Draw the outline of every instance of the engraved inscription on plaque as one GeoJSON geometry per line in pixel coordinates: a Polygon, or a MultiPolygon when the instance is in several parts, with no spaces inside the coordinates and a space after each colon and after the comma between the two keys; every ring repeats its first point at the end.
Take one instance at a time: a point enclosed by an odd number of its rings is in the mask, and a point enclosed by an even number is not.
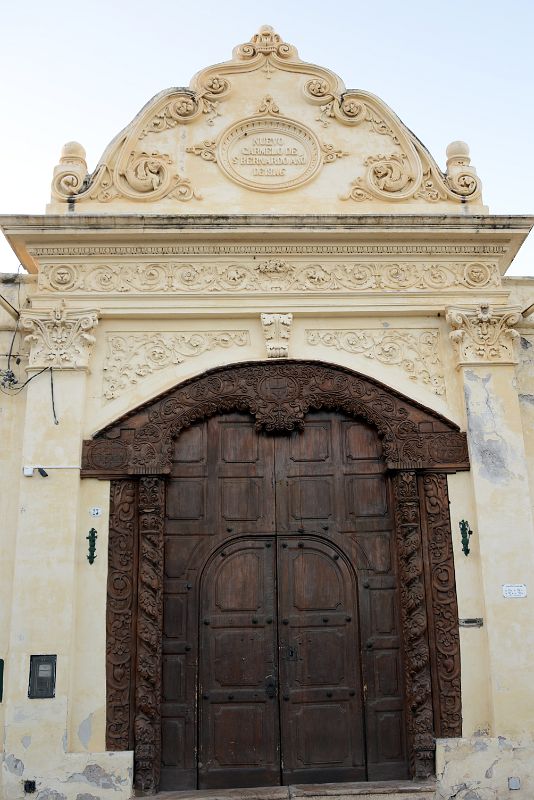
{"type": "Polygon", "coordinates": [[[320,144],[313,132],[299,124],[287,119],[278,119],[251,118],[234,125],[223,134],[218,145],[218,161],[221,167],[232,180],[253,189],[263,191],[282,191],[298,187],[313,177],[321,167],[322,161],[320,144]]]}

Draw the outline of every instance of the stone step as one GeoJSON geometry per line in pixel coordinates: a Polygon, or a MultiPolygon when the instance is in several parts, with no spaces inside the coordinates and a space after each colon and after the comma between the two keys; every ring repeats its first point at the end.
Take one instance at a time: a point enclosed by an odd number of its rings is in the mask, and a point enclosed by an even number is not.
{"type": "Polygon", "coordinates": [[[435,800],[436,781],[385,781],[383,782],[369,782],[326,784],[314,784],[251,788],[215,790],[181,791],[159,792],[152,800],[349,800],[361,798],[365,800],[435,800]]]}

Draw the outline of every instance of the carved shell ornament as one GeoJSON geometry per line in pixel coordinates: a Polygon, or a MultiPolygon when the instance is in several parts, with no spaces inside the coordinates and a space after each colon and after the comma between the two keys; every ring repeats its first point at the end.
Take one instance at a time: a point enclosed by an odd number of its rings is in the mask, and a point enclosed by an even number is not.
{"type": "Polygon", "coordinates": [[[173,88],[157,94],[110,144],[93,173],[88,172],[84,148],[77,142],[66,143],[52,180],[52,206],[66,204],[71,211],[80,203],[111,203],[116,199],[145,204],[163,200],[193,203],[203,200],[201,180],[207,195],[213,196],[213,166],[195,164],[195,156],[215,165],[225,178],[247,190],[267,192],[296,191],[320,174],[324,166],[339,164],[339,159],[346,159],[346,170],[337,172],[340,183],[330,182],[331,199],[372,206],[376,201],[393,204],[406,201],[422,204],[475,204],[482,209],[481,186],[465,143],[456,140],[447,149],[447,169],[444,173],[421,143],[382,100],[365,91],[346,89],[341,79],[329,69],[301,61],[296,49],[266,24],[246,43],[236,46],[231,60],[199,71],[188,87],[173,88]],[[270,80],[278,72],[292,75],[292,82],[286,81],[287,91],[280,92],[280,83],[270,80]]]}

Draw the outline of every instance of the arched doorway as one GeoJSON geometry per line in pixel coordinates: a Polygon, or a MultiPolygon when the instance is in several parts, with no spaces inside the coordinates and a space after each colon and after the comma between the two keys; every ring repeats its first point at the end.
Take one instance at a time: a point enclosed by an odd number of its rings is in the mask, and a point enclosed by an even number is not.
{"type": "Polygon", "coordinates": [[[248,365],[217,370],[172,391],[85,443],[84,474],[113,478],[108,595],[108,748],[135,748],[135,782],[141,789],[243,786],[424,776],[432,773],[434,736],[461,734],[458,629],[445,472],[468,468],[464,435],[450,422],[370,380],[331,365],[298,363],[248,365]]]}

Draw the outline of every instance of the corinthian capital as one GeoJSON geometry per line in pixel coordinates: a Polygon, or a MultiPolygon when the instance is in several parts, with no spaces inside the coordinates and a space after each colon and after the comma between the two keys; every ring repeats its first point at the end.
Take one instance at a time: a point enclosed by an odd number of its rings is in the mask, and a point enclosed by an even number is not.
{"type": "Polygon", "coordinates": [[[457,353],[458,366],[470,364],[513,364],[517,363],[515,342],[519,339],[519,334],[514,328],[522,318],[520,307],[491,307],[486,302],[476,307],[448,307],[446,318],[453,330],[449,334],[457,353]]]}
{"type": "Polygon", "coordinates": [[[30,344],[29,368],[40,369],[50,367],[57,369],[87,369],[90,352],[95,339],[91,332],[98,323],[98,311],[94,309],[72,310],[66,308],[64,300],[49,309],[26,310],[21,312],[21,329],[29,331],[24,340],[30,344]]]}

